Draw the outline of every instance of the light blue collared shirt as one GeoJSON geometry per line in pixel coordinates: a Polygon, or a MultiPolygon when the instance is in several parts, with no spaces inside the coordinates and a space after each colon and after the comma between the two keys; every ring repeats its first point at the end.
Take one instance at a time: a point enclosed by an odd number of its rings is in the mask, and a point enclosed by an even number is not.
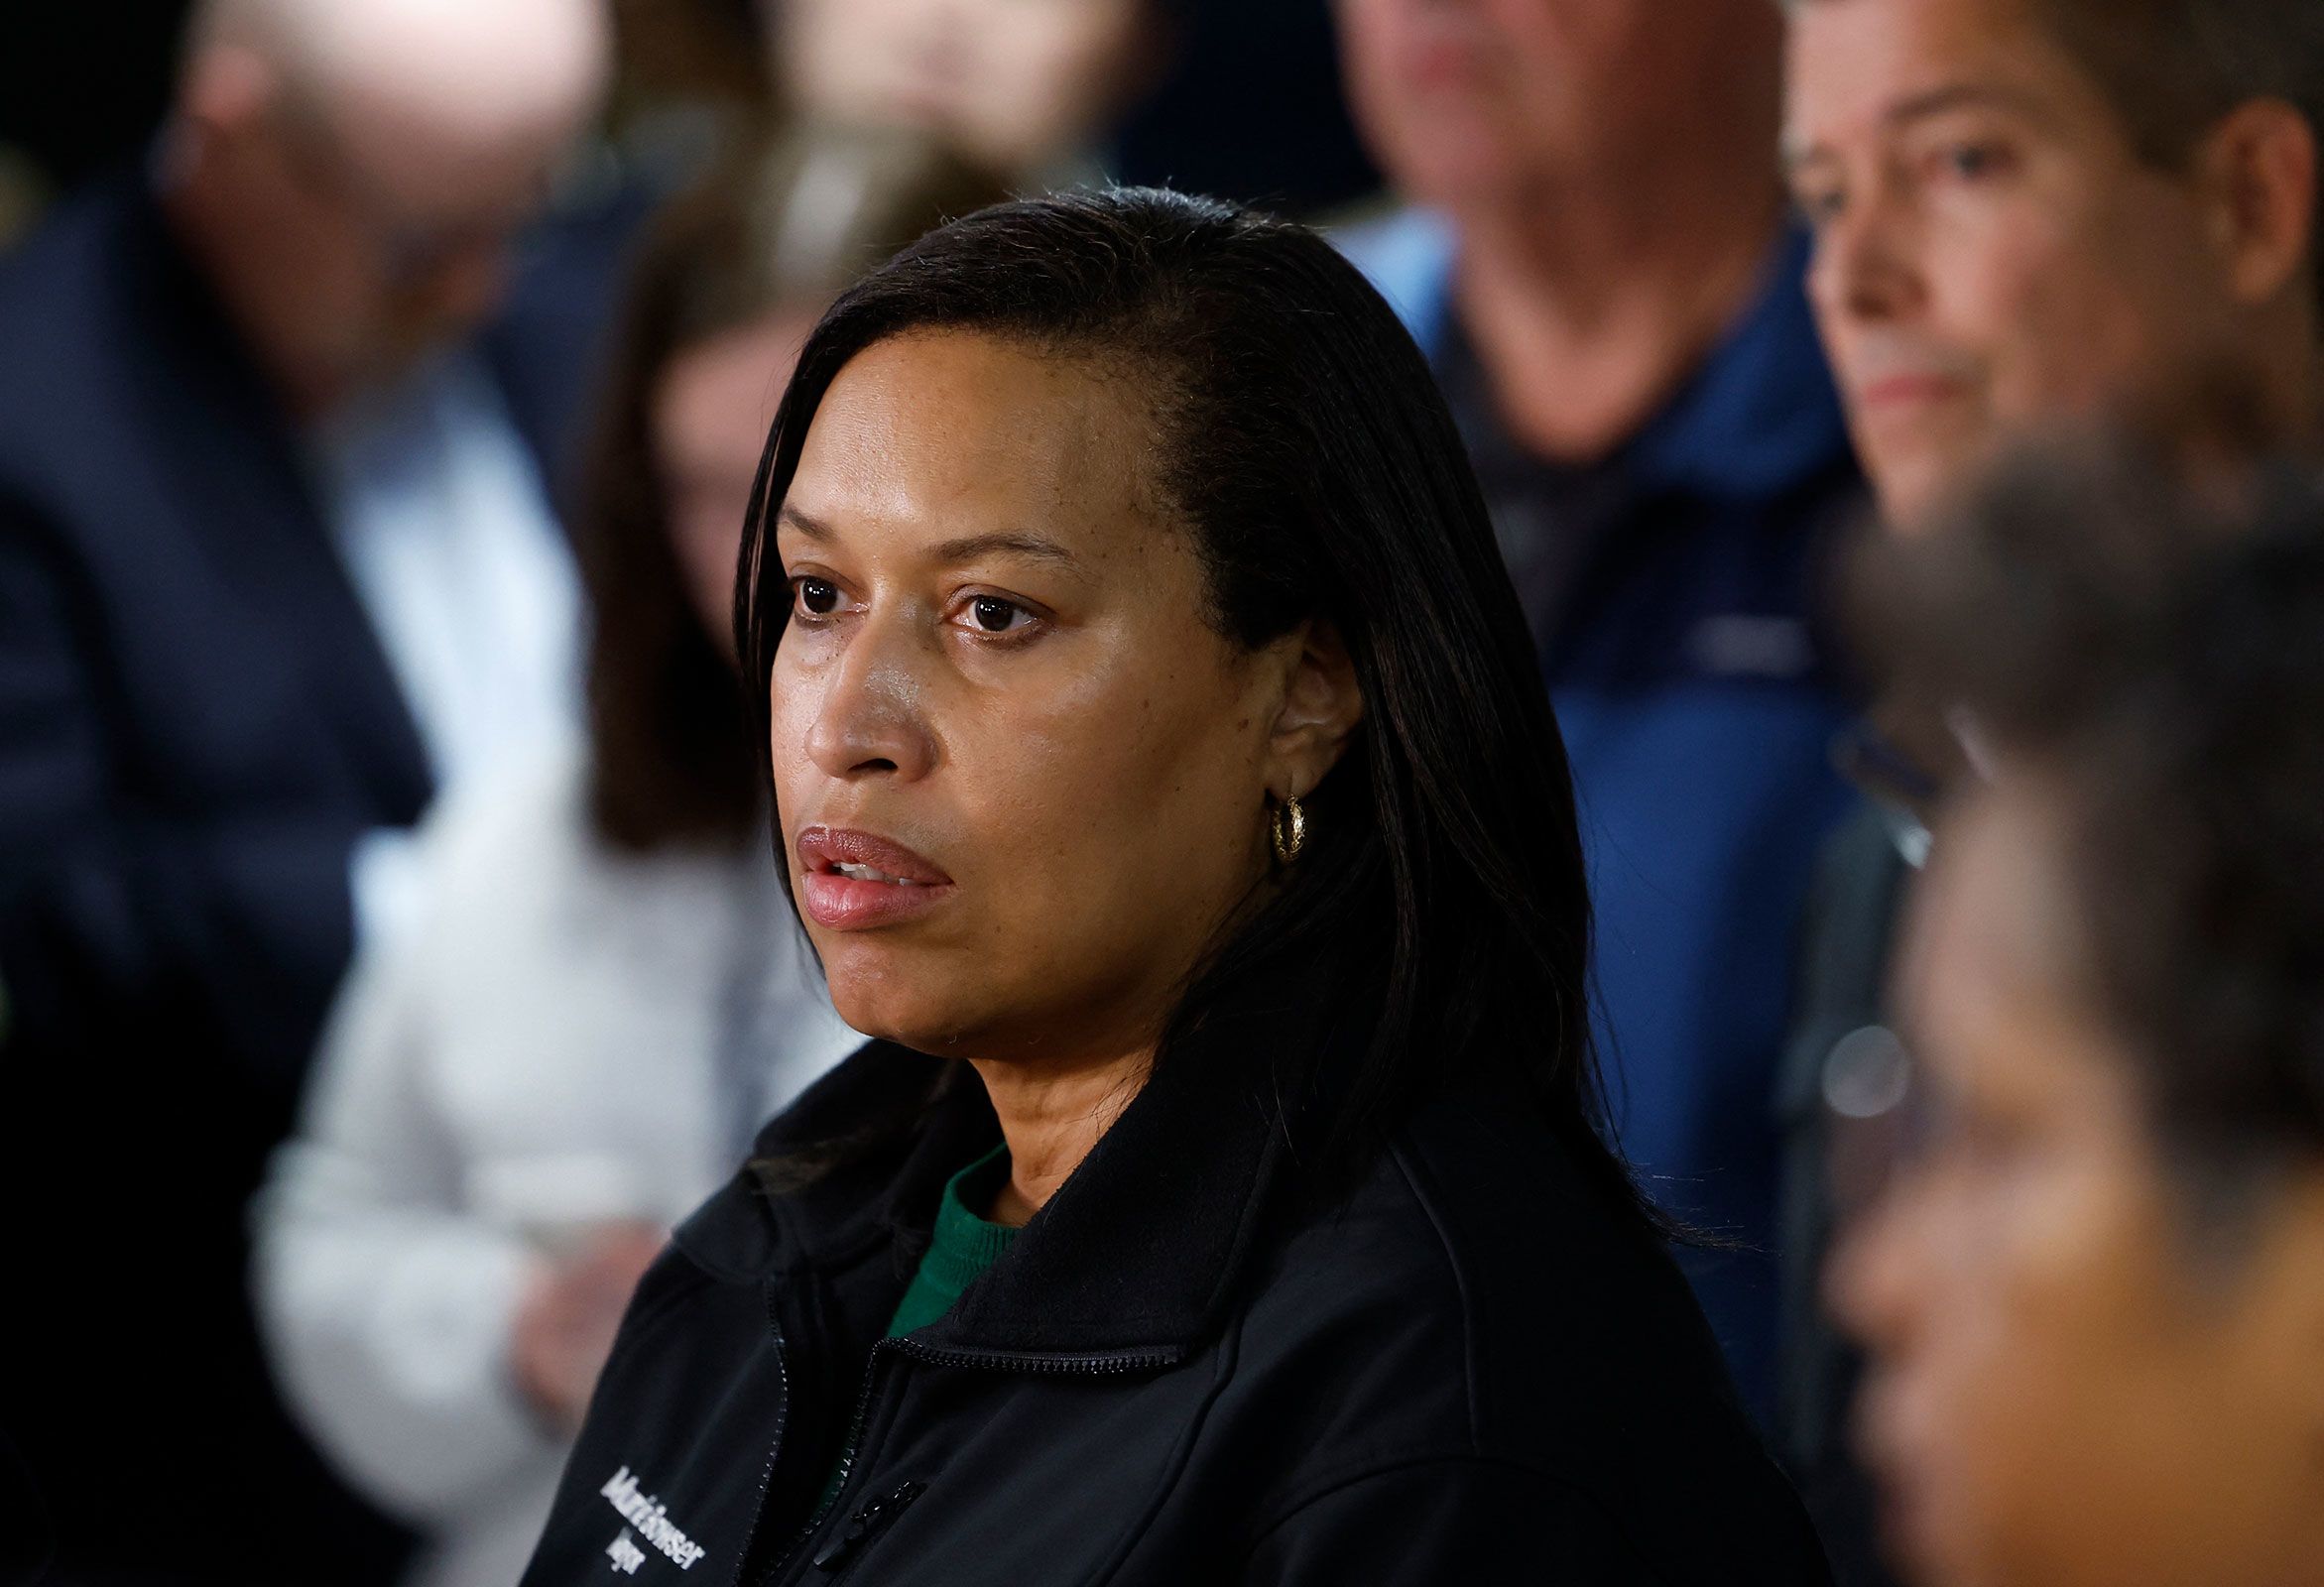
{"type": "MultiPolygon", "coordinates": [[[[533,454],[518,433],[490,374],[473,353],[434,357],[393,388],[358,399],[310,437],[326,523],[419,730],[440,793],[578,727],[581,597],[576,569],[533,454]]],[[[367,943],[408,914],[413,888],[407,834],[382,831],[357,849],[354,877],[359,941],[367,943]]]]}

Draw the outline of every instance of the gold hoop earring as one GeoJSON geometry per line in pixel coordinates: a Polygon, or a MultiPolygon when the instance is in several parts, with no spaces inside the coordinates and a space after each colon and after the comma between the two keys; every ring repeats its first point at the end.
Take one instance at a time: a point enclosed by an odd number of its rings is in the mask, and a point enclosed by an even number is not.
{"type": "Polygon", "coordinates": [[[1286,795],[1282,804],[1276,808],[1271,817],[1271,833],[1274,851],[1279,862],[1285,865],[1294,862],[1303,848],[1306,837],[1306,820],[1300,801],[1295,795],[1286,795]]]}

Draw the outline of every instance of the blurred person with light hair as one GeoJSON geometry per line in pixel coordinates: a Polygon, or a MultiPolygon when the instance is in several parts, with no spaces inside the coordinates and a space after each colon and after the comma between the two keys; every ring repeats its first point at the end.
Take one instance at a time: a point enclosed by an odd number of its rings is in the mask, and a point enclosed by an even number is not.
{"type": "Polygon", "coordinates": [[[610,47],[598,0],[211,0],[195,8],[172,106],[146,163],[65,199],[0,270],[0,973],[12,999],[7,1055],[19,1117],[41,1121],[9,1156],[7,1192],[43,1212],[23,1256],[45,1298],[19,1309],[0,1404],[59,1515],[63,1580],[373,1583],[395,1570],[395,1538],[322,1475],[268,1391],[245,1289],[244,1202],[289,1121],[317,1027],[353,944],[391,928],[409,899],[408,829],[432,797],[572,716],[579,591],[550,491],[576,400],[586,388],[602,296],[577,265],[519,253],[564,150],[598,107],[610,47]],[[167,1464],[126,1470],[119,1443],[129,1429],[167,1464]],[[105,1341],[130,1316],[155,1320],[133,1350],[105,1341]]]}
{"type": "Polygon", "coordinates": [[[1766,1107],[1787,1022],[1792,932],[1816,849],[1847,797],[1826,751],[1850,712],[1821,624],[1819,585],[1828,546],[1861,509],[1861,483],[1802,289],[1807,243],[1787,222],[1775,156],[1781,97],[1781,18],[1763,0],[1336,0],[1351,106],[1404,210],[1346,233],[1342,244],[1398,306],[1429,354],[1473,457],[1571,750],[1601,938],[1595,970],[1620,1140],[1664,1207],[1727,1247],[1691,1251],[1685,1262],[1750,1406],[1765,1418],[1774,1397],[1776,1138],[1766,1107]]]}
{"type": "Polygon", "coordinates": [[[981,163],[1025,183],[1063,183],[1091,174],[1104,139],[1140,92],[1154,84],[1175,42],[1167,0],[760,0],[777,90],[802,114],[843,124],[907,128],[942,139],[981,163]]]}
{"type": "Polygon", "coordinates": [[[1896,991],[1923,1097],[1923,1140],[1892,1193],[1849,1234],[1832,1273],[1832,1299],[1872,1356],[1858,1418],[1885,1497],[1884,1531],[1910,1579],[1926,1587],[2305,1587],[2324,1579],[2324,502],[2311,474],[2209,479],[2197,498],[2149,462],[2051,454],[2019,461],[1872,577],[1868,620],[1902,691],[1952,720],[1976,772],[1956,778],[1935,823],[1939,839],[1911,906],[1896,991]]]}
{"type": "MultiPolygon", "coordinates": [[[[1811,296],[1888,532],[1917,538],[1954,522],[1942,510],[2016,440],[2106,415],[2136,425],[2157,456],[2192,451],[2230,457],[2315,440],[2324,387],[2324,287],[2316,247],[2324,105],[2324,8],[2293,0],[1792,0],[1785,161],[1796,204],[1816,237],[1811,296]]],[[[1963,766],[1949,732],[1906,699],[1882,698],[1840,747],[1862,796],[1822,858],[1801,951],[1800,1006],[1777,1101],[1786,1129],[1784,1446],[1826,1533],[1842,1582],[1880,1582],[1868,1498],[1845,1438],[1858,1363],[1818,1306],[1825,1252],[1897,1161],[1915,1105],[1889,993],[1893,937],[1931,844],[1929,816],[1963,766]]]]}
{"type": "Polygon", "coordinates": [[[193,16],[178,100],[158,151],[160,201],[175,230],[293,415],[325,415],[439,348],[472,334],[502,302],[516,234],[541,208],[555,162],[596,107],[610,65],[607,21],[595,0],[209,0],[193,16]]]}
{"type": "Polygon", "coordinates": [[[835,1017],[766,853],[766,814],[733,658],[732,613],[743,525],[772,408],[805,333],[848,281],[947,217],[998,199],[1001,186],[906,136],[799,130],[711,179],[660,218],[637,258],[576,532],[592,610],[588,733],[448,800],[423,831],[427,896],[421,927],[357,962],[322,1045],[301,1132],[281,1155],[259,1205],[258,1290],[273,1357],[300,1417],[371,1497],[426,1529],[430,1545],[413,1580],[425,1587],[505,1587],[521,1574],[623,1307],[669,1229],[742,1162],[758,1126],[862,1040],[835,1017]]]}

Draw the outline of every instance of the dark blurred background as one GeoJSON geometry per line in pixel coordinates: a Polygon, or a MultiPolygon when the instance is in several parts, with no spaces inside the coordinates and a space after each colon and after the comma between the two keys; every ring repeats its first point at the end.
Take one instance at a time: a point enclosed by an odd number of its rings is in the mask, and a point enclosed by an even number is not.
{"type": "MultiPolygon", "coordinates": [[[[1112,174],[1127,183],[1162,183],[1313,214],[1360,199],[1375,190],[1379,178],[1357,141],[1342,99],[1331,17],[1322,0],[1180,0],[1177,25],[1184,45],[1175,64],[1116,136],[1112,174]]],[[[188,0],[111,0],[98,7],[65,0],[10,0],[0,11],[0,243],[27,225],[40,202],[133,154],[152,133],[166,105],[188,0]]],[[[661,92],[748,91],[755,35],[749,0],[627,0],[618,8],[630,84],[661,92]]]]}

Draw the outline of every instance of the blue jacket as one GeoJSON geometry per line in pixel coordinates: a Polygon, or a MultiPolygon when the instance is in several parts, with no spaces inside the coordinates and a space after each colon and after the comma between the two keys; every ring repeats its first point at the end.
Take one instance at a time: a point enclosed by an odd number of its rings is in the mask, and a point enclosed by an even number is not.
{"type": "Polygon", "coordinates": [[[1551,528],[1571,535],[1555,601],[1528,600],[1576,784],[1598,926],[1599,1036],[1622,1145],[1662,1204],[1700,1230],[1743,1243],[1745,1251],[1690,1254],[1686,1265],[1748,1402],[1766,1418],[1774,1397],[1776,1298],[1773,1253],[1777,1157],[1771,1098],[1791,998],[1794,937],[1816,849],[1848,801],[1827,748],[1850,715],[1817,622],[1826,551],[1860,509],[1863,489],[1801,287],[1805,242],[1786,237],[1759,297],[1681,390],[1611,458],[1578,470],[1526,457],[1495,424],[1451,309],[1452,236],[1431,216],[1410,210],[1341,239],[1436,362],[1500,522],[1496,483],[1551,482],[1582,509],[1551,528]]]}

